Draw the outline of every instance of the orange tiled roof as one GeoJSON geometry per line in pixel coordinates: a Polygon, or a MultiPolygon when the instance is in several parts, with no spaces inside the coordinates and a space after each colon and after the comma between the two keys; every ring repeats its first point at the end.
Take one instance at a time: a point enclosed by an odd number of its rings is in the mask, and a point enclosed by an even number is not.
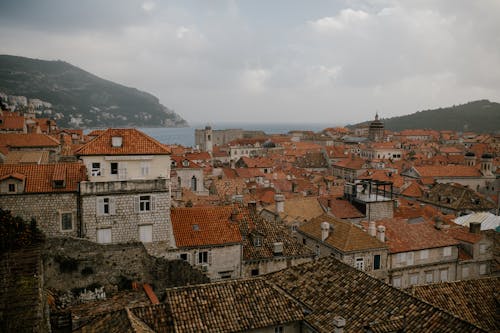
{"type": "Polygon", "coordinates": [[[82,164],[76,163],[60,163],[56,164],[36,165],[0,165],[0,179],[5,176],[16,174],[25,176],[25,193],[67,192],[73,192],[77,191],[79,182],[86,180],[86,173],[85,168],[82,164]],[[65,188],[54,188],[53,184],[53,180],[64,180],[65,184],[65,188]]]}
{"type": "Polygon", "coordinates": [[[46,134],[28,133],[29,134],[11,133],[2,133],[0,136],[0,145],[4,146],[17,147],[56,147],[60,145],[59,141],[46,134]]]}
{"type": "Polygon", "coordinates": [[[385,248],[388,246],[376,238],[369,235],[361,229],[349,222],[339,220],[328,215],[324,214],[315,218],[299,227],[298,230],[303,233],[320,241],[322,233],[321,226],[322,222],[328,222],[333,228],[324,242],[343,252],[357,251],[364,250],[385,248]]]}
{"type": "Polygon", "coordinates": [[[460,165],[455,165],[437,166],[431,165],[433,166],[417,166],[413,168],[419,173],[421,177],[480,177],[481,175],[480,171],[477,168],[468,166],[460,165]]]}
{"type": "Polygon", "coordinates": [[[175,239],[177,247],[194,247],[215,245],[242,243],[241,235],[237,224],[230,221],[231,213],[233,209],[230,205],[223,207],[204,207],[182,208],[172,208],[171,213],[171,220],[175,239]]]}
{"type": "Polygon", "coordinates": [[[4,115],[8,113],[7,112],[3,115],[0,115],[0,126],[0,130],[11,130],[22,131],[24,128],[25,120],[24,116],[14,115],[4,115]]]}
{"type": "MultiPolygon", "coordinates": [[[[423,222],[417,223],[409,223],[405,220],[397,219],[385,219],[377,221],[377,225],[384,225],[386,228],[386,242],[388,245],[391,253],[396,253],[447,246],[458,245],[458,241],[446,234],[434,228],[432,224],[423,222]]],[[[366,228],[368,223],[363,223],[366,228]]]]}
{"type": "Polygon", "coordinates": [[[181,156],[171,156],[172,163],[173,162],[175,162],[175,167],[173,167],[173,169],[178,168],[183,169],[181,168],[185,168],[198,169],[202,167],[200,166],[191,160],[185,157],[181,156]],[[188,162],[187,166],[184,165],[184,161],[186,161],[188,162]]]}
{"type": "Polygon", "coordinates": [[[95,138],[77,150],[75,154],[79,156],[92,155],[144,155],[142,154],[157,155],[170,154],[171,150],[167,146],[162,144],[156,140],[137,130],[132,128],[130,129],[108,129],[101,133],[95,138]],[[112,147],[112,137],[122,137],[122,143],[121,147],[112,147]]]}

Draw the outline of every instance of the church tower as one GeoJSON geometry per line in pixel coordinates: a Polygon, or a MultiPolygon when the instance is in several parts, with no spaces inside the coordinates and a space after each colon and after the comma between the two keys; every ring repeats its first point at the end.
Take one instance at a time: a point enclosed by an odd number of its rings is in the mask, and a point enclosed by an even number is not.
{"type": "Polygon", "coordinates": [[[383,122],[379,120],[378,112],[377,114],[376,112],[375,119],[375,120],[370,123],[369,128],[369,139],[374,142],[379,142],[383,141],[384,137],[384,126],[383,122]]]}

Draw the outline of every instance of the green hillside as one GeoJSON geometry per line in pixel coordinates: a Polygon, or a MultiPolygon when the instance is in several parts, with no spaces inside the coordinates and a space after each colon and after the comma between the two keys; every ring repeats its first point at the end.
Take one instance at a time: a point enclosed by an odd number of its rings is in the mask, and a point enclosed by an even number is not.
{"type": "Polygon", "coordinates": [[[58,123],[62,127],[119,127],[130,126],[143,127],[154,126],[177,127],[187,126],[187,122],[174,112],[161,104],[155,96],[137,89],[124,86],[101,78],[63,61],[49,61],[6,55],[0,55],[0,92],[9,95],[23,96],[42,100],[52,104],[53,114],[60,113],[58,123]]]}
{"type": "Polygon", "coordinates": [[[383,120],[386,129],[396,131],[400,131],[406,129],[426,129],[443,130],[466,131],[472,131],[482,133],[491,133],[500,132],[500,103],[492,102],[485,100],[479,100],[451,107],[420,111],[409,115],[384,119],[383,120]]]}

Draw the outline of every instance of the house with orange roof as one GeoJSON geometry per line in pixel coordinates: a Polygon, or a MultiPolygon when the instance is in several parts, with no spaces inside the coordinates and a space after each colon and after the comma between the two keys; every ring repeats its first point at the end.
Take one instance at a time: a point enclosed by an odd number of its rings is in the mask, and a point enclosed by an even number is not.
{"type": "Polygon", "coordinates": [[[382,241],[388,246],[388,281],[395,288],[405,288],[415,285],[444,281],[452,281],[457,279],[456,269],[459,256],[459,242],[454,238],[438,229],[421,217],[410,219],[384,219],[376,221],[364,222],[363,226],[369,235],[382,241]]]}
{"type": "Polygon", "coordinates": [[[232,279],[241,277],[241,262],[243,241],[237,221],[237,215],[232,206],[217,206],[211,207],[172,208],[171,217],[173,232],[177,248],[167,253],[167,257],[171,259],[181,259],[204,272],[211,280],[232,279]]]}
{"type": "Polygon", "coordinates": [[[356,158],[353,156],[349,159],[342,160],[333,164],[332,167],[333,176],[342,178],[347,181],[353,181],[359,177],[365,170],[370,167],[368,163],[364,160],[360,158],[356,158]]]}
{"type": "Polygon", "coordinates": [[[51,136],[45,134],[29,133],[25,134],[13,133],[0,133],[0,147],[5,147],[7,151],[49,151],[49,162],[57,162],[61,151],[61,143],[56,139],[51,136]]]}
{"type": "Polygon", "coordinates": [[[352,223],[335,218],[327,214],[323,214],[312,219],[297,228],[297,236],[300,241],[314,251],[317,257],[322,257],[331,255],[347,264],[383,280],[387,278],[387,271],[388,245],[376,238],[371,237],[360,228],[352,223]]]}
{"type": "Polygon", "coordinates": [[[486,184],[492,182],[495,178],[493,171],[493,157],[489,154],[483,154],[479,165],[456,165],[452,164],[444,165],[426,165],[412,166],[400,173],[404,176],[413,179],[417,179],[422,185],[430,185],[435,182],[442,183],[457,183],[469,187],[478,191],[484,188],[486,184]]]}
{"type": "Polygon", "coordinates": [[[170,149],[164,145],[136,129],[107,129],[75,152],[76,156],[87,166],[88,180],[80,183],[80,193],[81,199],[83,232],[82,237],[98,243],[118,243],[134,241],[140,241],[151,247],[161,244],[163,248],[170,248],[175,246],[169,214],[171,197],[170,188],[170,170],[171,166],[170,149]]]}
{"type": "Polygon", "coordinates": [[[78,212],[78,184],[87,178],[84,165],[77,163],[59,163],[57,164],[8,164],[0,165],[0,205],[3,209],[11,211],[13,215],[19,216],[28,221],[34,219],[42,232],[48,237],[63,236],[79,237],[82,232],[82,226],[78,212]]]}
{"type": "Polygon", "coordinates": [[[10,112],[4,111],[6,112],[0,112],[0,133],[27,133],[26,119],[23,116],[16,112],[10,112]]]}
{"type": "Polygon", "coordinates": [[[404,155],[403,153],[403,149],[397,147],[396,143],[390,142],[376,142],[360,146],[360,157],[364,159],[375,160],[373,159],[390,160],[396,161],[402,159],[404,155]]]}

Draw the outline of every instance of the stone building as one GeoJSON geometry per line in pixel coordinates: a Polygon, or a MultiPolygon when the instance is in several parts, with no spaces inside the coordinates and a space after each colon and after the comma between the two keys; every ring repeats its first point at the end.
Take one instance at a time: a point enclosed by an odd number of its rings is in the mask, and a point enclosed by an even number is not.
{"type": "Polygon", "coordinates": [[[379,120],[378,113],[377,113],[374,120],[370,123],[368,131],[368,136],[371,141],[376,142],[380,142],[384,140],[384,126],[383,122],[379,120]]]}
{"type": "Polygon", "coordinates": [[[182,192],[182,189],[188,189],[197,194],[208,195],[208,191],[204,188],[204,177],[203,168],[192,161],[184,157],[180,156],[171,156],[171,167],[172,189],[173,192],[178,191],[182,192]]]}
{"type": "Polygon", "coordinates": [[[217,130],[213,130],[211,126],[207,126],[203,129],[195,129],[195,145],[199,147],[199,149],[203,151],[212,152],[214,146],[219,146],[224,145],[230,142],[244,137],[244,131],[241,129],[233,129],[217,130]]]}
{"type": "Polygon", "coordinates": [[[175,247],[175,242],[170,221],[170,149],[136,129],[108,129],[100,133],[94,139],[77,150],[76,154],[83,163],[87,166],[88,180],[80,183],[80,199],[82,222],[82,237],[101,243],[118,243],[134,241],[140,241],[145,243],[158,242],[166,242],[165,248],[175,247]]]}
{"type": "Polygon", "coordinates": [[[60,236],[80,236],[81,232],[78,210],[78,183],[86,180],[85,166],[78,163],[59,163],[61,164],[31,165],[0,165],[0,205],[3,209],[11,211],[13,215],[21,216],[25,220],[35,219],[42,232],[49,237],[60,236]]]}
{"type": "Polygon", "coordinates": [[[230,205],[221,207],[171,208],[171,218],[177,249],[168,253],[167,257],[171,259],[182,259],[203,272],[212,280],[239,278],[241,274],[242,238],[237,224],[234,220],[233,209],[230,205]]]}
{"type": "MultiPolygon", "coordinates": [[[[389,283],[396,288],[405,288],[413,285],[454,280],[457,278],[457,263],[459,255],[459,243],[456,239],[437,229],[431,224],[420,218],[418,219],[384,219],[376,222],[376,230],[384,231],[385,235],[383,238],[389,249],[388,260],[388,266],[389,283]]],[[[373,228],[370,224],[365,223],[369,233],[373,228]]],[[[371,236],[375,237],[372,231],[371,236]]]]}
{"type": "Polygon", "coordinates": [[[366,272],[384,281],[387,277],[388,265],[387,261],[388,255],[388,246],[380,238],[371,237],[360,228],[349,222],[339,220],[329,215],[325,214],[314,218],[297,228],[297,236],[301,242],[315,252],[317,257],[321,257],[333,255],[338,259],[356,268],[366,272]]]}

